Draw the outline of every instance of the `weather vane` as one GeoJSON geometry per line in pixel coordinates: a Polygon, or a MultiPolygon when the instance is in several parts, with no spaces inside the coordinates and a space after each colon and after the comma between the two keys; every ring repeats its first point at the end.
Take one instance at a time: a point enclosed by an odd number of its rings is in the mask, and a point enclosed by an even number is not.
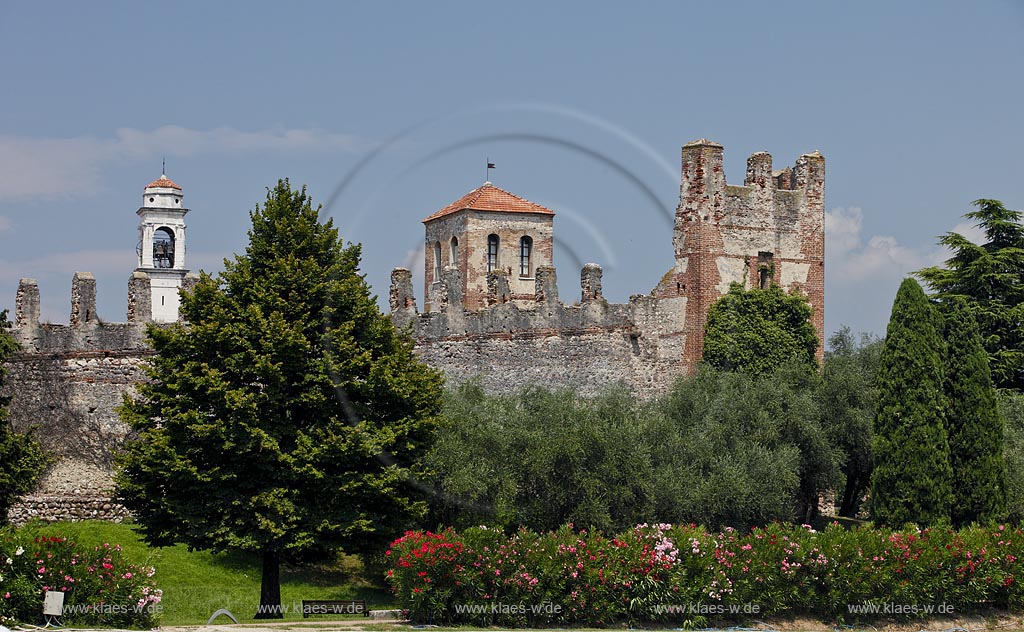
{"type": "Polygon", "coordinates": [[[490,170],[496,168],[494,163],[490,162],[489,157],[486,157],[486,176],[485,181],[490,182],[490,178],[489,174],[490,170]]]}

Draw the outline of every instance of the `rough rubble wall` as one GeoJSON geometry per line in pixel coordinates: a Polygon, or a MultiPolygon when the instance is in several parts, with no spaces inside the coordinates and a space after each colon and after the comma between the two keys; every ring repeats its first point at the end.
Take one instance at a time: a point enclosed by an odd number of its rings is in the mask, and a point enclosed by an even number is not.
{"type": "MultiPolygon", "coordinates": [[[[101,323],[95,316],[95,280],[87,273],[76,273],[72,286],[72,325],[39,324],[39,289],[32,279],[23,279],[19,286],[14,335],[22,350],[8,360],[4,394],[13,396],[9,409],[11,425],[20,433],[34,427],[36,436],[56,461],[44,476],[34,493],[12,508],[9,517],[16,522],[33,518],[56,519],[63,517],[120,519],[125,511],[110,500],[113,450],[128,436],[129,429],[120,420],[116,411],[125,394],[134,393],[134,385],[144,379],[143,364],[152,352],[145,340],[145,322],[101,323]]],[[[144,293],[134,297],[136,309],[143,314],[149,308],[144,293]]],[[[138,286],[145,280],[133,277],[132,282],[138,286]]]]}
{"type": "MultiPolygon", "coordinates": [[[[441,368],[454,384],[477,378],[488,392],[511,393],[529,385],[572,388],[583,394],[594,394],[610,384],[621,383],[645,398],[664,392],[678,376],[688,373],[692,367],[686,364],[682,352],[686,340],[682,333],[687,297],[658,298],[637,295],[626,305],[609,304],[601,295],[601,267],[589,263],[581,273],[581,303],[573,305],[559,303],[554,268],[538,267],[534,302],[523,308],[518,303],[495,301],[486,309],[466,310],[457,301],[447,301],[441,311],[418,315],[411,294],[411,274],[401,268],[392,273],[392,316],[399,327],[411,326],[419,356],[430,365],[441,368]]],[[[491,274],[491,279],[502,279],[504,275],[491,274]]]]}

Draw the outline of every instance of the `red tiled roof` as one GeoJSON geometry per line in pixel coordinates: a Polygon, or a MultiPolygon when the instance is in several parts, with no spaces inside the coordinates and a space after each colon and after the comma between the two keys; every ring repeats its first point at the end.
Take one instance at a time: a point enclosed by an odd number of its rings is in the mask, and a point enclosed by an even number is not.
{"type": "Polygon", "coordinates": [[[171,188],[181,190],[181,187],[169,179],[163,174],[160,178],[152,182],[146,186],[147,189],[152,188],[171,188]]]}
{"type": "Polygon", "coordinates": [[[471,191],[459,199],[424,219],[423,222],[428,222],[465,209],[484,211],[492,211],[549,215],[553,216],[555,213],[551,210],[510,193],[487,182],[480,187],[471,191]]]}

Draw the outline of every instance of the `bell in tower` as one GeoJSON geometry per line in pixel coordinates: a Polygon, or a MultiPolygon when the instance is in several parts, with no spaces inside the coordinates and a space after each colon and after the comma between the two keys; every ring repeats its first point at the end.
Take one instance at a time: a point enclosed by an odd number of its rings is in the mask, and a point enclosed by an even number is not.
{"type": "Polygon", "coordinates": [[[149,276],[152,296],[152,317],[155,322],[173,322],[178,320],[178,311],[180,300],[178,292],[188,271],[185,267],[185,225],[184,218],[189,209],[182,207],[182,188],[164,175],[144,188],[143,205],[136,211],[140,219],[139,230],[139,242],[137,247],[138,263],[137,272],[142,272],[149,276]]]}

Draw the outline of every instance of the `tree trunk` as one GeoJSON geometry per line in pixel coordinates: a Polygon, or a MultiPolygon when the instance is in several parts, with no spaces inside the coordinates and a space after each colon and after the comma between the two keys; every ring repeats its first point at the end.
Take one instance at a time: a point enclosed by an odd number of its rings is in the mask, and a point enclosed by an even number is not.
{"type": "Polygon", "coordinates": [[[860,478],[848,476],[844,491],[839,513],[843,517],[855,518],[859,508],[861,491],[860,486],[860,478]]]}
{"type": "Polygon", "coordinates": [[[262,555],[262,570],[260,604],[254,619],[280,619],[284,617],[281,605],[280,576],[280,557],[277,551],[265,550],[262,555]]]}

